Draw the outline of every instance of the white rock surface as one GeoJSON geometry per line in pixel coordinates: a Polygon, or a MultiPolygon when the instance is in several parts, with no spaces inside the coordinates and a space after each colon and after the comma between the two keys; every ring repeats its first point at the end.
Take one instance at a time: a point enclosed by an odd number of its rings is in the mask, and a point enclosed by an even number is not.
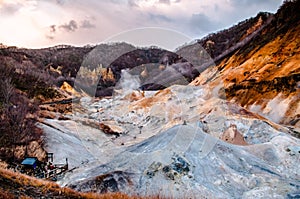
{"type": "MultiPolygon", "coordinates": [[[[209,88],[186,86],[174,86],[159,92],[148,92],[133,101],[119,94],[110,99],[94,100],[83,100],[85,111],[75,112],[69,121],[48,120],[44,122],[52,127],[41,125],[46,133],[48,151],[54,152],[58,161],[63,161],[66,157],[70,159],[70,164],[75,167],[80,167],[68,174],[58,183],[83,191],[94,191],[98,192],[115,191],[121,191],[130,194],[150,195],[157,194],[176,198],[204,196],[210,198],[282,198],[296,197],[300,196],[300,178],[299,174],[300,166],[300,154],[296,152],[300,144],[300,140],[288,134],[288,129],[227,101],[219,99],[215,92],[211,92],[209,88]],[[106,135],[96,127],[89,127],[78,123],[84,119],[94,120],[96,124],[101,123],[109,124],[122,131],[119,137],[112,135],[106,135]],[[234,145],[220,140],[224,132],[232,126],[236,126],[236,130],[248,145],[244,146],[234,145]],[[88,161],[88,164],[80,164],[88,161]]],[[[142,95],[136,91],[136,96],[142,95]]]]}

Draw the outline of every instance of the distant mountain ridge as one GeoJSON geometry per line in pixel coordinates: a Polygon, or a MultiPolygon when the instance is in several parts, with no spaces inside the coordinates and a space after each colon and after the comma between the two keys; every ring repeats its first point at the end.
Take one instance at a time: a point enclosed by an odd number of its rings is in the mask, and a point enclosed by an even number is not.
{"type": "Polygon", "coordinates": [[[197,40],[195,44],[182,47],[174,53],[157,48],[145,48],[141,49],[125,43],[109,44],[102,44],[95,46],[75,47],[67,45],[61,45],[53,47],[41,49],[26,49],[14,47],[9,47],[2,45],[0,49],[0,56],[4,58],[4,62],[8,62],[12,65],[25,65],[33,70],[43,71],[45,70],[49,72],[51,77],[51,83],[58,86],[62,85],[65,80],[73,86],[78,70],[83,66],[92,70],[96,68],[101,64],[106,68],[111,68],[115,80],[106,82],[102,78],[105,74],[100,77],[96,96],[111,95],[114,85],[120,78],[121,69],[139,68],[133,73],[139,75],[145,85],[141,88],[153,90],[161,89],[176,83],[186,84],[190,82],[209,66],[213,60],[222,54],[226,49],[230,48],[246,38],[251,28],[254,30],[263,26],[272,14],[266,13],[259,13],[256,17],[246,20],[231,28],[208,36],[201,40],[197,40]],[[124,55],[119,56],[113,54],[114,50],[119,48],[128,49],[124,55]],[[167,65],[172,66],[174,63],[175,71],[173,70],[162,73],[167,65]],[[141,72],[147,68],[147,78],[141,76],[141,72]],[[108,64],[106,60],[112,60],[108,64]],[[200,64],[209,63],[204,66],[200,64]],[[199,51],[203,53],[199,56],[199,51]],[[161,82],[162,78],[165,81],[161,82]],[[150,71],[153,71],[152,75],[150,71]]]}
{"type": "MultiPolygon", "coordinates": [[[[188,52],[191,54],[193,50],[191,50],[197,46],[202,46],[205,51],[214,59],[221,55],[224,51],[229,49],[233,47],[238,43],[245,39],[254,32],[258,30],[266,24],[273,15],[272,13],[264,12],[260,12],[257,16],[245,20],[227,29],[214,33],[208,35],[201,39],[196,40],[193,45],[187,45],[179,48],[175,51],[179,54],[188,54],[188,52]]],[[[193,57],[195,59],[203,59],[200,55],[193,57]]]]}

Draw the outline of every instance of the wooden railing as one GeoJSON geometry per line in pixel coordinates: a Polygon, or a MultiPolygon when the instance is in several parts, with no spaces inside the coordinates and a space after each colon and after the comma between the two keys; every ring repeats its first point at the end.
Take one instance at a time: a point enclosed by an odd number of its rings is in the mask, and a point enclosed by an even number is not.
{"type": "Polygon", "coordinates": [[[56,164],[54,169],[50,170],[48,170],[45,174],[45,179],[48,179],[57,178],[57,175],[59,175],[67,171],[68,171],[68,164],[56,164]]]}

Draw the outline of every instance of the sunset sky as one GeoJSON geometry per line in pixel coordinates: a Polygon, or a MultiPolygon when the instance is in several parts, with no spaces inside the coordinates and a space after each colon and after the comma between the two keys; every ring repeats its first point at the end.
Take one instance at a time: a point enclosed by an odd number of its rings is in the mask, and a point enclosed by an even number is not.
{"type": "MultiPolygon", "coordinates": [[[[283,0],[0,0],[0,42],[6,45],[22,47],[35,48],[53,46],[59,44],[69,44],[78,46],[100,43],[125,31],[129,31],[129,35],[136,38],[129,30],[140,29],[146,27],[157,27],[165,29],[169,31],[173,30],[181,33],[189,38],[201,38],[209,33],[229,27],[247,18],[254,16],[260,11],[276,12],[283,0]]],[[[179,43],[182,42],[179,38],[179,43]]]]}

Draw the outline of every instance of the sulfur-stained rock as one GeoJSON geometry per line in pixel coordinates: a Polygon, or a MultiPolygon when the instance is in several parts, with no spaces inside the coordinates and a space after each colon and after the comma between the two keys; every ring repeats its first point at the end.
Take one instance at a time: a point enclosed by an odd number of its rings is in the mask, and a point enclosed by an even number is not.
{"type": "Polygon", "coordinates": [[[243,135],[237,131],[237,126],[233,124],[231,124],[229,128],[224,132],[221,138],[222,140],[233,144],[240,145],[248,145],[246,141],[244,139],[243,135]]]}

